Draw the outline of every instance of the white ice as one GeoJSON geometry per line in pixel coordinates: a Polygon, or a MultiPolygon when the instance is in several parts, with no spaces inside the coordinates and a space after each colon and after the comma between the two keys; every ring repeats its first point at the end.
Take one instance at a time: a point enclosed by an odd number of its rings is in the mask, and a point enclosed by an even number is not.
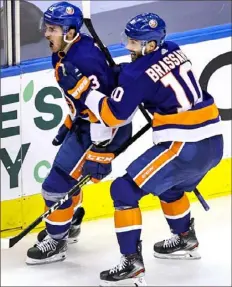
{"type": "MultiPolygon", "coordinates": [[[[146,280],[148,285],[159,286],[231,286],[231,197],[227,196],[208,201],[211,207],[210,211],[205,212],[198,202],[192,204],[192,215],[195,219],[195,226],[200,245],[199,251],[202,257],[200,260],[179,261],[177,260],[157,259],[153,257],[153,243],[170,236],[169,230],[161,210],[143,212],[143,224],[144,224],[142,236],[143,242],[143,252],[146,268],[146,280]]],[[[112,267],[119,262],[120,256],[116,239],[114,232],[113,218],[83,223],[80,241],[76,244],[70,245],[66,260],[62,262],[36,266],[26,266],[25,261],[27,249],[31,247],[35,240],[35,234],[29,235],[11,249],[1,251],[1,286],[99,286],[99,273],[104,270],[112,267]]]]}

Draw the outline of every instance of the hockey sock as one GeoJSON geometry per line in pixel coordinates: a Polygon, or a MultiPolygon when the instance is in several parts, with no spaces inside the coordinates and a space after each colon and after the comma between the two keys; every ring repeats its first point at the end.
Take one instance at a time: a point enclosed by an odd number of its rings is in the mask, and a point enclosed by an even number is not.
{"type": "Polygon", "coordinates": [[[164,215],[168,223],[173,234],[178,234],[186,232],[189,230],[190,222],[190,205],[189,200],[185,193],[184,193],[182,197],[180,199],[170,202],[170,200],[164,198],[164,196],[160,196],[161,202],[161,206],[164,213],[164,215]]]}
{"type": "Polygon", "coordinates": [[[142,223],[142,218],[140,208],[136,207],[138,208],[132,208],[120,210],[115,210],[114,216],[115,224],[115,229],[120,249],[121,254],[127,255],[132,254],[137,252],[137,246],[140,239],[142,223]]]}

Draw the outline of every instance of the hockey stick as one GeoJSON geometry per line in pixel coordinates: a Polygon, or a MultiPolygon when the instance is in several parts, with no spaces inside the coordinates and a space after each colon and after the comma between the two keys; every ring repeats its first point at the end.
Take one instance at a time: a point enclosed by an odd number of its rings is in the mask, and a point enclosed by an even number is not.
{"type": "MultiPolygon", "coordinates": [[[[112,67],[116,66],[116,64],[113,59],[107,47],[103,44],[101,40],[97,34],[93,26],[91,19],[91,11],[90,6],[91,1],[89,0],[82,0],[82,4],[84,19],[84,23],[90,33],[101,50],[104,53],[107,60],[110,66],[112,67]]],[[[146,110],[145,109],[141,103],[139,106],[139,108],[141,112],[151,126],[151,124],[152,122],[150,117],[146,110]]]]}
{"type": "MultiPolygon", "coordinates": [[[[1,238],[1,249],[7,249],[12,247],[31,231],[47,217],[56,210],[65,202],[69,199],[82,187],[90,181],[91,177],[90,175],[87,175],[78,182],[65,196],[53,205],[53,206],[40,216],[33,222],[20,233],[14,237],[10,238],[11,239],[1,238]]],[[[116,157],[126,150],[129,146],[133,143],[141,136],[149,130],[151,124],[147,124],[133,136],[126,142],[114,152],[115,156],[116,157]]]]}
{"type": "MultiPolygon", "coordinates": [[[[97,34],[93,26],[91,19],[91,11],[90,7],[91,1],[89,0],[82,0],[82,5],[84,18],[84,22],[87,28],[99,47],[105,55],[106,58],[110,66],[115,66],[116,64],[113,59],[107,47],[103,44],[101,40],[97,34]]],[[[202,205],[205,210],[207,211],[209,210],[209,206],[200,193],[197,188],[196,189],[195,187],[194,192],[196,196],[202,205]]],[[[150,125],[151,128],[151,126],[152,120],[142,104],[140,104],[139,107],[140,110],[150,125]]]]}

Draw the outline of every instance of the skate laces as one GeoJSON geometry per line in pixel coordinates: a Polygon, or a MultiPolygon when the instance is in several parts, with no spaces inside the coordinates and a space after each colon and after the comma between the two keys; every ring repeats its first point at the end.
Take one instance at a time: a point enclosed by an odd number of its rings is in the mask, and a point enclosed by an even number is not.
{"type": "Polygon", "coordinates": [[[124,256],[122,256],[120,260],[120,263],[114,267],[110,269],[109,273],[111,274],[112,273],[117,273],[115,272],[119,271],[123,270],[126,266],[128,262],[128,259],[124,256]]]}
{"type": "Polygon", "coordinates": [[[47,251],[53,250],[53,251],[55,250],[58,243],[59,242],[51,238],[45,238],[43,241],[37,244],[36,245],[37,248],[43,252],[41,253],[45,253],[47,251]]]}
{"type": "Polygon", "coordinates": [[[163,247],[166,248],[170,247],[174,247],[179,244],[180,240],[180,239],[179,235],[175,235],[169,239],[164,240],[163,247]]]}

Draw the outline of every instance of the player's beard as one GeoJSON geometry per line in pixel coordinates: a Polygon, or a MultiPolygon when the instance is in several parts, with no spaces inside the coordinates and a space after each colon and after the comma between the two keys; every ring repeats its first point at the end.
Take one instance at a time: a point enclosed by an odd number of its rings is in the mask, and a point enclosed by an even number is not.
{"type": "Polygon", "coordinates": [[[130,51],[131,55],[131,58],[132,62],[133,62],[139,58],[142,57],[142,52],[140,52],[130,51]]]}

